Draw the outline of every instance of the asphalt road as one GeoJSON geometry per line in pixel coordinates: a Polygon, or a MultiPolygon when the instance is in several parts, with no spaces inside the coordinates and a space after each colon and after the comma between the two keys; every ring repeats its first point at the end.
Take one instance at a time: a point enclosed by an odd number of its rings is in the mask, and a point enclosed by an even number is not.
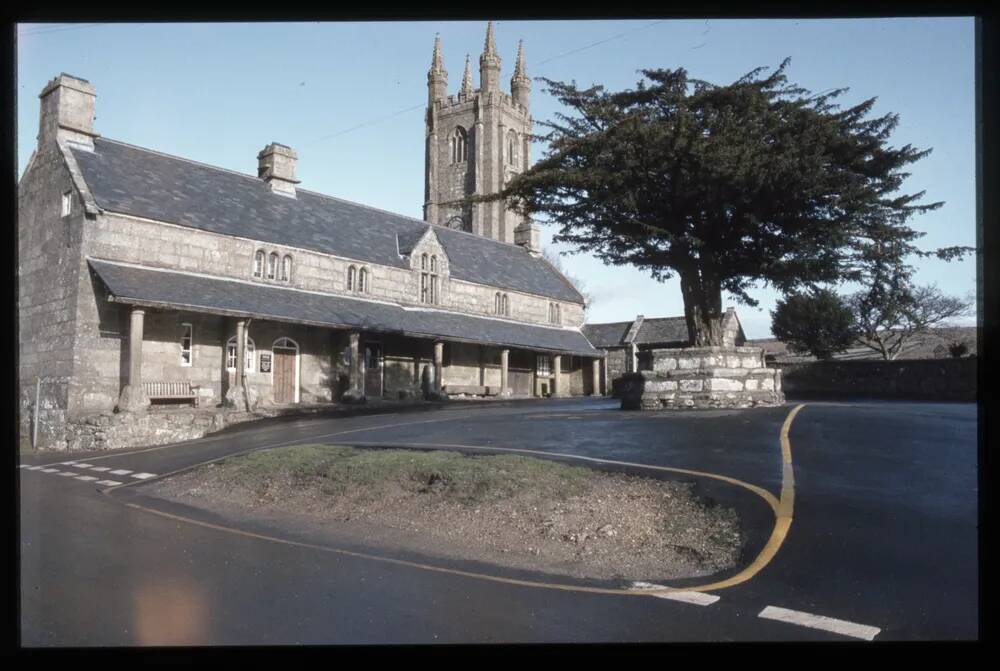
{"type": "MultiPolygon", "coordinates": [[[[21,560],[21,641],[24,646],[245,645],[273,644],[758,641],[966,640],[978,637],[976,409],[975,405],[889,402],[807,403],[793,421],[789,434],[795,483],[793,521],[775,556],[747,581],[707,592],[718,599],[706,605],[644,595],[594,593],[503,582],[509,578],[568,586],[616,587],[538,574],[339,544],[309,531],[238,522],[144,496],[142,486],[109,487],[108,482],[134,483],[245,450],[301,442],[519,449],[692,470],[726,476],[764,488],[777,497],[782,488],[781,428],[793,406],[769,409],[655,414],[619,411],[615,401],[582,399],[502,403],[352,417],[267,420],[187,443],[147,450],[24,457],[20,470],[21,560]],[[767,607],[799,611],[798,624],[759,617],[767,607]],[[854,624],[834,634],[813,615],[854,624]],[[407,561],[470,574],[430,570],[387,560],[407,561]]],[[[764,548],[776,523],[773,511],[760,496],[720,479],[661,471],[657,476],[694,480],[704,495],[739,509],[748,536],[747,564],[764,548]]],[[[671,588],[704,585],[702,580],[670,583],[671,588]]]]}

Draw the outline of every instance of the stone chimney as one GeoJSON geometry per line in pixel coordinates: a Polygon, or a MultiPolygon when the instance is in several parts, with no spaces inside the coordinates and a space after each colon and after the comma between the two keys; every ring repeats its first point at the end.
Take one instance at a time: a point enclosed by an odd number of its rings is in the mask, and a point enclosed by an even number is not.
{"type": "Polygon", "coordinates": [[[94,148],[93,139],[99,135],[94,132],[93,127],[96,92],[93,86],[86,80],[63,73],[46,84],[39,96],[41,102],[38,141],[40,150],[55,146],[57,140],[64,140],[92,151],[94,148]]]}
{"type": "Polygon", "coordinates": [[[300,182],[295,177],[297,153],[289,147],[279,143],[272,142],[263,149],[258,155],[258,177],[267,182],[273,192],[282,195],[295,198],[296,194],[295,185],[300,182]]]}
{"type": "Polygon", "coordinates": [[[541,254],[540,239],[540,230],[538,226],[529,222],[523,222],[514,229],[514,243],[525,248],[534,255],[541,254]]]}

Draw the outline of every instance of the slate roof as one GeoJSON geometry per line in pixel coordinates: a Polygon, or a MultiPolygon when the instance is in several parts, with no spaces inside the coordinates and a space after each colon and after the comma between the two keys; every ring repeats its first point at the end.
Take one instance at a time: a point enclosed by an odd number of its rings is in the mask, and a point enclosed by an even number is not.
{"type": "MultiPolygon", "coordinates": [[[[423,221],[301,189],[293,199],[274,194],[264,181],[252,176],[175,157],[104,138],[96,138],[94,152],[72,147],[71,151],[98,205],[105,210],[157,220],[207,231],[297,247],[388,266],[407,267],[397,252],[397,244],[413,244],[430,225],[423,221]]],[[[583,304],[580,293],[543,258],[533,256],[521,247],[440,226],[435,229],[448,257],[451,276],[457,279],[583,304]]]]}
{"type": "MultiPolygon", "coordinates": [[[[638,345],[649,345],[663,343],[687,343],[689,339],[686,323],[684,317],[668,317],[664,318],[645,318],[634,341],[638,345]]],[[[633,321],[583,325],[582,330],[593,345],[600,348],[610,348],[623,346],[623,340],[633,321]]]]}
{"type": "Polygon", "coordinates": [[[94,259],[87,260],[116,302],[203,312],[332,327],[348,327],[388,333],[499,345],[588,356],[600,355],[578,330],[538,326],[424,308],[407,308],[397,305],[193,274],[161,270],[94,259]]]}

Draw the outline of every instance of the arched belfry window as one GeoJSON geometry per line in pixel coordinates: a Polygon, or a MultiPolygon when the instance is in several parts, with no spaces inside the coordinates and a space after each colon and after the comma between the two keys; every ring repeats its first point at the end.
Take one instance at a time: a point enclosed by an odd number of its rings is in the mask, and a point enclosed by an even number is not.
{"type": "Polygon", "coordinates": [[[272,252],[268,258],[267,275],[267,279],[275,279],[277,275],[278,270],[278,266],[279,256],[276,252],[272,252]]]}
{"type": "Polygon", "coordinates": [[[347,274],[347,291],[355,291],[357,284],[357,269],[354,265],[350,265],[348,269],[347,274]]]}
{"type": "Polygon", "coordinates": [[[507,162],[511,164],[517,164],[519,155],[518,148],[518,140],[516,132],[512,131],[508,132],[507,143],[507,162]]]}
{"type": "Polygon", "coordinates": [[[468,153],[468,141],[467,132],[461,126],[457,126],[451,136],[450,141],[450,145],[451,163],[453,164],[467,161],[468,153]]]}
{"type": "Polygon", "coordinates": [[[292,266],[292,259],[291,255],[285,255],[282,260],[281,275],[281,280],[286,282],[290,281],[292,266]]]}
{"type": "Polygon", "coordinates": [[[510,315],[509,302],[509,298],[507,294],[502,294],[502,313],[505,317],[510,315]]]}
{"type": "Polygon", "coordinates": [[[367,268],[361,267],[358,273],[358,284],[357,291],[360,293],[365,293],[369,292],[369,272],[367,268]]]}
{"type": "Polygon", "coordinates": [[[259,250],[255,253],[253,269],[253,276],[259,278],[263,278],[265,259],[266,256],[264,250],[259,250]]]}

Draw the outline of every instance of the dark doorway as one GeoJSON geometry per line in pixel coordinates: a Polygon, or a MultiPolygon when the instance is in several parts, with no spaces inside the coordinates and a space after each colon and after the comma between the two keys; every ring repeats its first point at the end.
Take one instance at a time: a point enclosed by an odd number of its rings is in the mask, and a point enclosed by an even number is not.
{"type": "Polygon", "coordinates": [[[380,343],[366,343],[364,347],[364,372],[365,396],[376,397],[381,397],[383,392],[382,385],[382,348],[380,343]]]}

